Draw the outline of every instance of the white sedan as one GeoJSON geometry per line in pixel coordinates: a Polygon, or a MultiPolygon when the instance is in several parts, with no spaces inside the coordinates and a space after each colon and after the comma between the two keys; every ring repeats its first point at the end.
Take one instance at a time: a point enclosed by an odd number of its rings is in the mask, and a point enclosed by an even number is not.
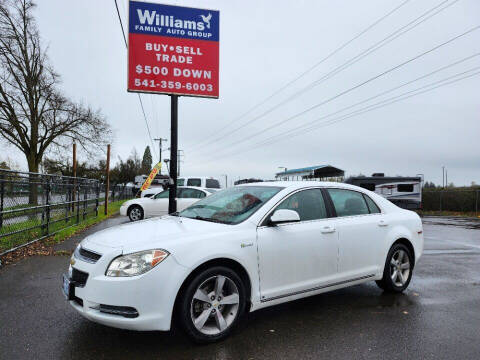
{"type": "MultiPolygon", "coordinates": [[[[150,197],[145,197],[129,200],[122,204],[120,211],[120,215],[129,217],[130,221],[136,221],[155,216],[160,216],[168,214],[169,190],[163,191],[159,190],[156,194],[150,197]]],[[[180,211],[215,192],[216,190],[207,189],[195,187],[177,187],[177,209],[180,211]]]]}
{"type": "Polygon", "coordinates": [[[210,342],[224,338],[232,331],[243,314],[277,304],[374,280],[384,291],[401,292],[409,285],[413,270],[423,251],[422,222],[417,214],[400,208],[373,192],[348,184],[313,182],[271,182],[242,185],[223,190],[201,200],[178,214],[110,228],[92,235],[83,240],[72,257],[68,275],[63,276],[63,290],[73,308],[86,318],[99,323],[119,328],[139,330],[170,330],[173,317],[192,339],[199,342],[210,342]]]}

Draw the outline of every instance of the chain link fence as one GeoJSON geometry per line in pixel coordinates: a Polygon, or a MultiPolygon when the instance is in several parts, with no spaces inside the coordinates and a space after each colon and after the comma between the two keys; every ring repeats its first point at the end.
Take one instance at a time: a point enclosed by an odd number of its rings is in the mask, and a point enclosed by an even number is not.
{"type": "Polygon", "coordinates": [[[480,189],[474,189],[470,190],[424,190],[422,194],[422,209],[425,211],[448,212],[470,213],[476,216],[480,215],[480,189]]]}
{"type": "MultiPolygon", "coordinates": [[[[16,249],[52,235],[61,230],[85,220],[98,215],[99,206],[105,199],[104,185],[93,179],[3,170],[0,169],[0,256],[16,249]]],[[[124,186],[113,186],[108,197],[110,202],[126,199],[133,197],[131,190],[124,186]]]]}

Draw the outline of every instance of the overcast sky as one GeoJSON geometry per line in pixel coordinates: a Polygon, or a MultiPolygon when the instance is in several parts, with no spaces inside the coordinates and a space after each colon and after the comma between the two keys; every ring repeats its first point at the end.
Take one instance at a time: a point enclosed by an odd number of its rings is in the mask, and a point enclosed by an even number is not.
{"type": "MultiPolygon", "coordinates": [[[[320,123],[399,94],[480,66],[480,55],[332,117],[322,117],[443,67],[480,51],[480,29],[475,31],[359,88],[269,130],[265,129],[336,95],[480,24],[480,2],[476,0],[411,0],[400,9],[263,105],[222,131],[218,131],[402,3],[405,0],[278,1],[163,0],[167,4],[177,4],[220,10],[220,96],[218,100],[183,97],[179,99],[179,148],[185,150],[184,161],[181,165],[182,175],[228,175],[230,179],[249,177],[273,178],[279,166],[294,168],[327,163],[343,169],[349,174],[383,172],[389,175],[406,175],[425,174],[425,180],[442,183],[442,164],[448,168],[448,179],[458,185],[480,182],[480,118],[479,75],[434,90],[361,115],[279,140],[266,146],[252,146],[271,137],[320,118],[320,123]],[[232,133],[234,129],[283,101],[440,3],[453,4],[430,19],[286,104],[232,133]],[[203,147],[197,145],[208,140],[212,142],[203,147]]],[[[100,108],[111,124],[115,133],[113,156],[127,158],[134,147],[141,154],[150,141],[136,95],[126,92],[127,55],[123,42],[113,0],[37,0],[36,15],[43,40],[49,45],[48,53],[55,68],[62,76],[64,93],[95,108],[100,108]]],[[[153,137],[169,138],[169,97],[162,95],[142,95],[153,137]]],[[[126,24],[127,0],[118,0],[123,20],[126,24]]],[[[25,160],[9,151],[22,167],[25,160]]]]}

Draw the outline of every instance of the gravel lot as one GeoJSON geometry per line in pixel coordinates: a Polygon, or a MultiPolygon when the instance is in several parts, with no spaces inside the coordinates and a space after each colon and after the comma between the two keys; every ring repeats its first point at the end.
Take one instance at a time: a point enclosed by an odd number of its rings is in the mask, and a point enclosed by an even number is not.
{"type": "MultiPolygon", "coordinates": [[[[424,218],[425,254],[416,267],[410,287],[404,294],[396,295],[383,294],[374,283],[352,287],[278,306],[249,314],[239,329],[224,342],[203,346],[192,345],[182,334],[153,332],[143,333],[113,329],[84,320],[65,301],[60,291],[60,276],[66,271],[69,258],[64,256],[41,256],[29,258],[0,270],[0,359],[113,359],[292,359],[476,359],[480,359],[480,221],[472,219],[424,218]]],[[[92,228],[83,235],[126,221],[118,216],[92,228]]],[[[72,249],[81,236],[58,245],[58,249],[72,249]]]]}

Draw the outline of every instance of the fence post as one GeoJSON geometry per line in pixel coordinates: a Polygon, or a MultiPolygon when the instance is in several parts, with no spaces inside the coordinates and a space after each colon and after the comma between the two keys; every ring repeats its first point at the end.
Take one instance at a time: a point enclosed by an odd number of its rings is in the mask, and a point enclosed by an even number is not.
{"type": "Polygon", "coordinates": [[[100,194],[100,184],[98,180],[96,183],[96,201],[95,216],[98,217],[99,198],[100,194]]]}
{"type": "Polygon", "coordinates": [[[78,181],[76,187],[77,187],[76,192],[77,196],[76,205],[76,222],[78,225],[79,221],[79,217],[80,201],[80,184],[78,181]]]}
{"type": "Polygon", "coordinates": [[[0,176],[0,228],[2,228],[3,224],[3,216],[4,202],[5,184],[5,178],[3,174],[1,175],[0,176]]]}
{"type": "Polygon", "coordinates": [[[46,235],[50,234],[49,233],[50,217],[50,190],[51,192],[50,183],[50,178],[47,178],[46,187],[45,201],[46,211],[46,235]]]}
{"type": "Polygon", "coordinates": [[[86,216],[87,207],[88,191],[88,187],[86,183],[85,185],[84,195],[83,210],[83,220],[85,220],[86,216]]]}
{"type": "Polygon", "coordinates": [[[66,187],[66,198],[65,215],[65,223],[68,223],[69,219],[70,200],[70,192],[69,185],[67,182],[66,187]]]}

